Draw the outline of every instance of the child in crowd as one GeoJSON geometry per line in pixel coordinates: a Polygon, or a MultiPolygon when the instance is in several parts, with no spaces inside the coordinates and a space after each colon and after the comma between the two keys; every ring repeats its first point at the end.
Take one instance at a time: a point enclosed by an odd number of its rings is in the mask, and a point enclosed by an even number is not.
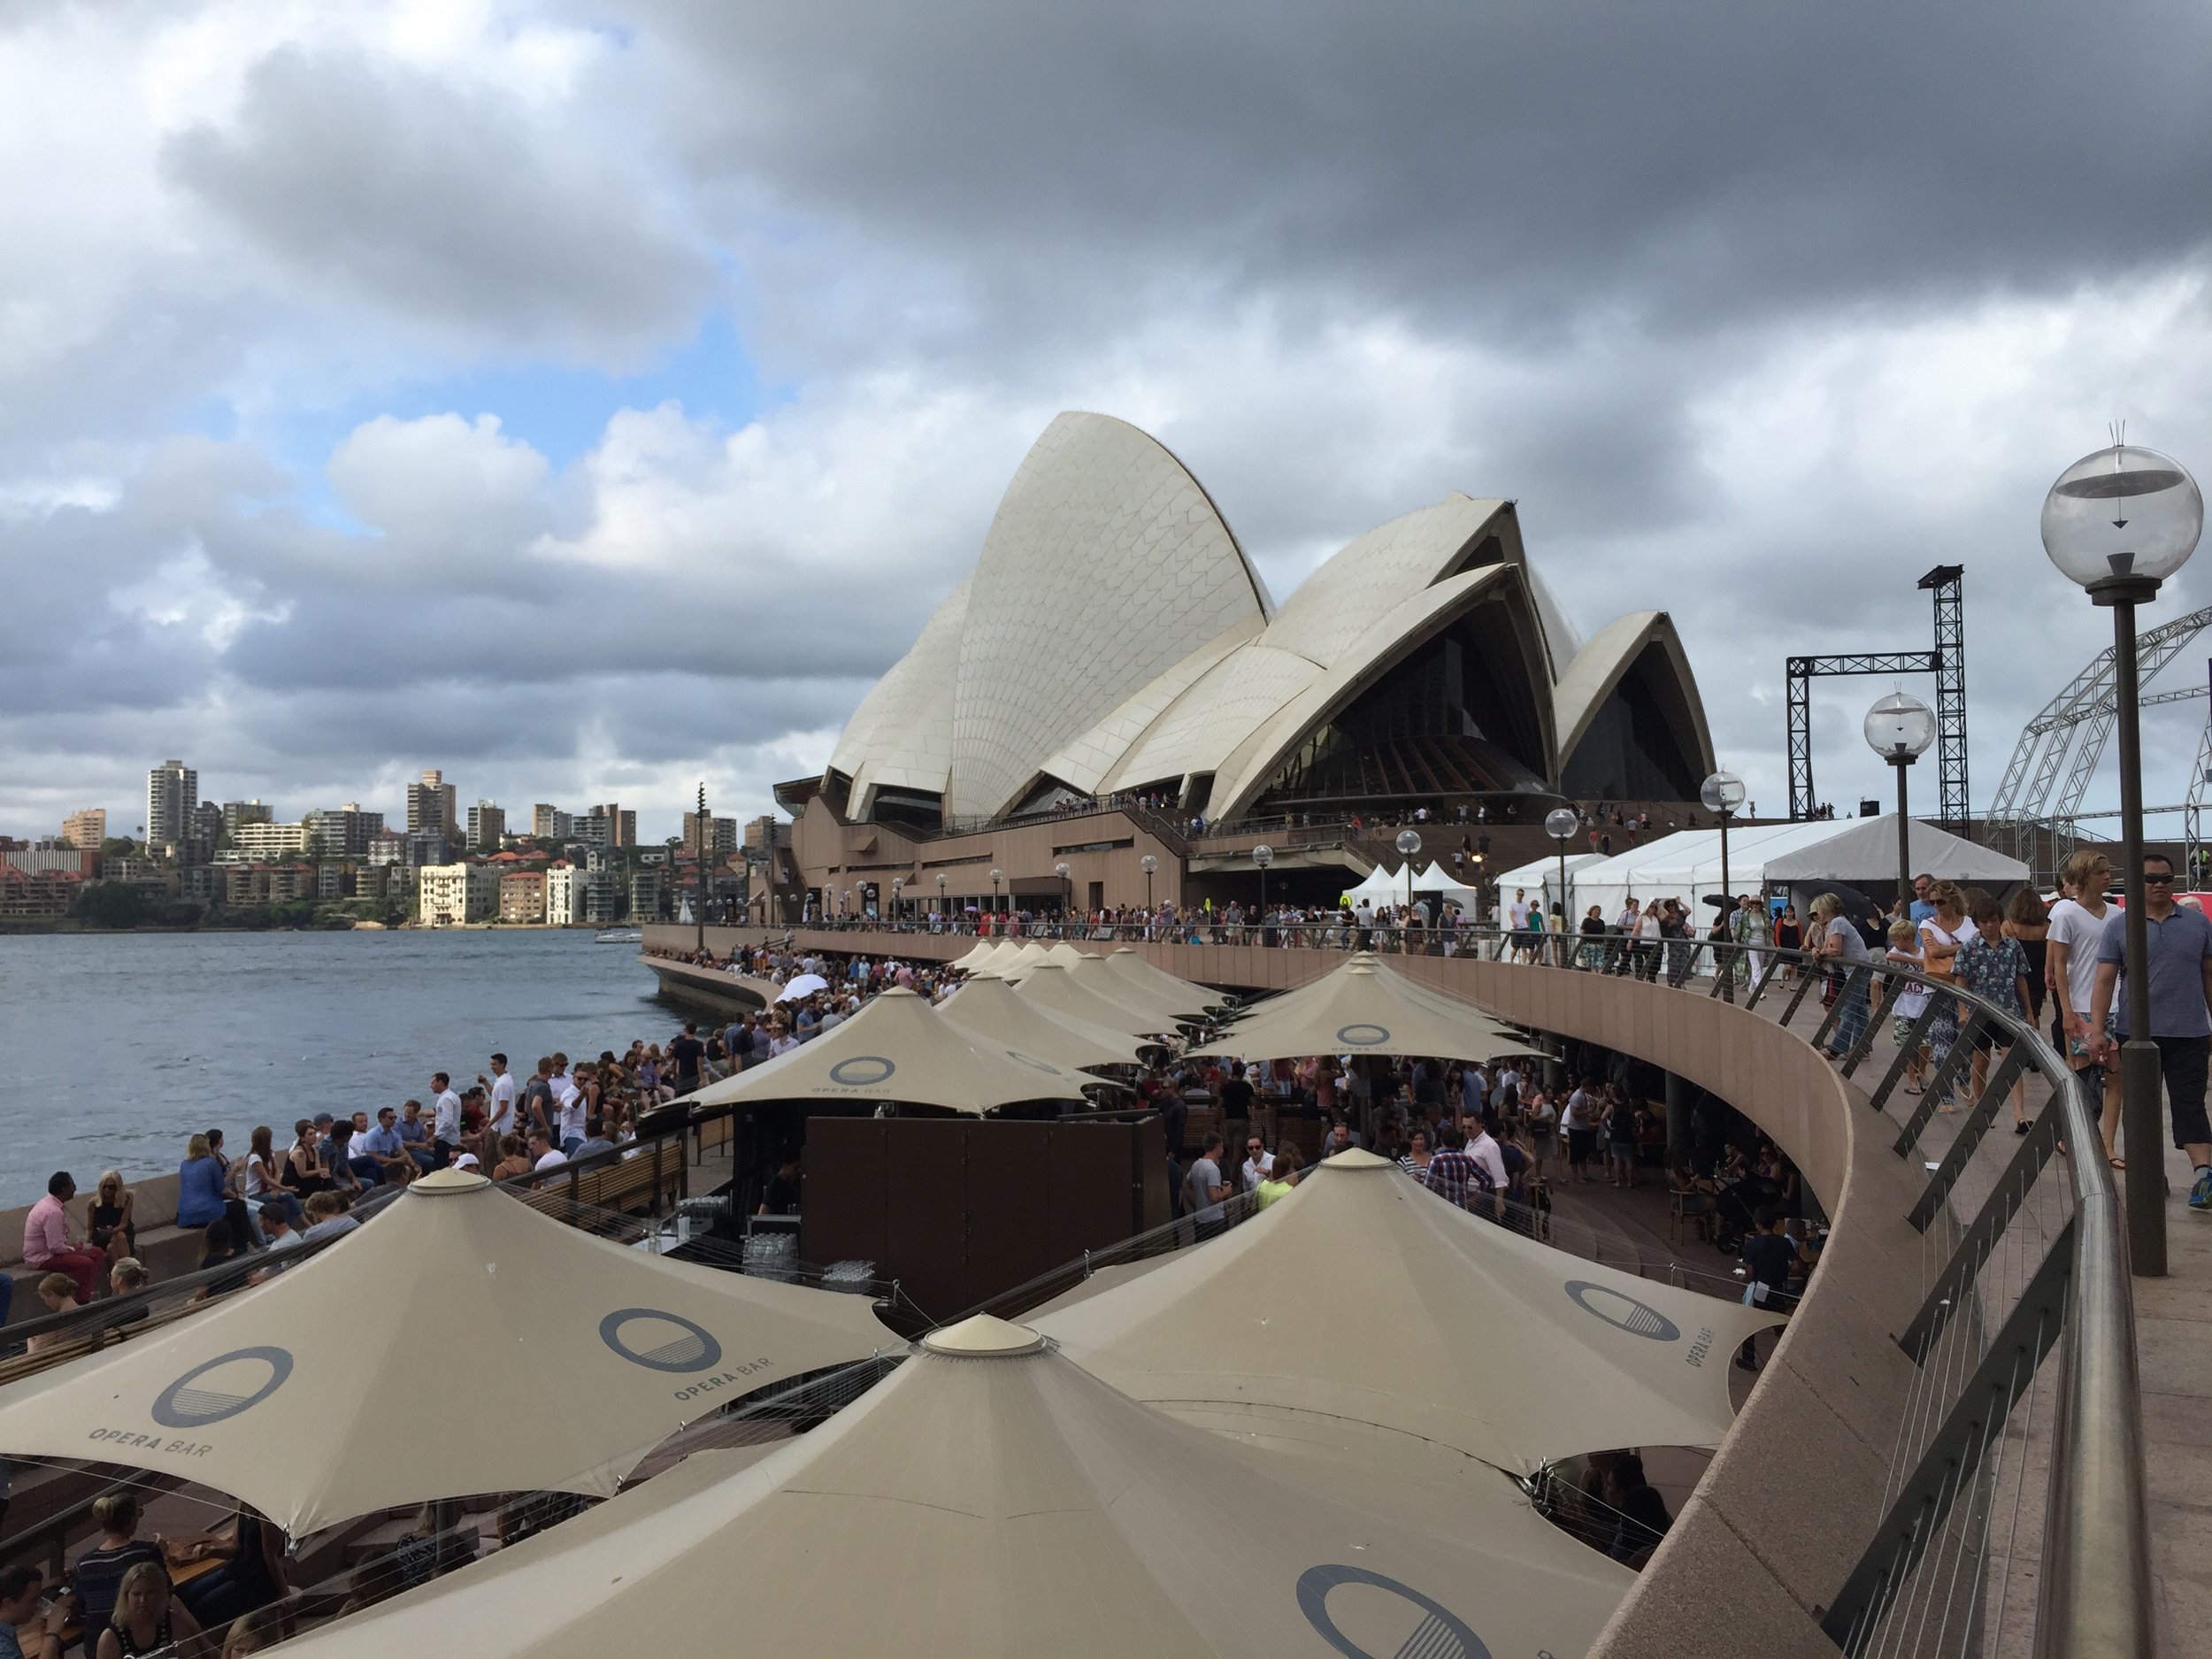
{"type": "MultiPolygon", "coordinates": [[[[1922,1094],[1926,1078],[1928,1052],[1924,1043],[1914,1042],[1914,1027],[1927,1006],[1932,993],[1927,986],[1916,982],[1909,984],[1900,995],[1893,1009],[1893,1039],[1899,1047],[1914,1043],[1908,1063],[1906,1094],[1922,1094]]],[[[1924,967],[1924,954],[1918,947],[1918,932],[1912,921],[1900,918],[1888,923],[1886,960],[1916,969],[1924,967]]]]}

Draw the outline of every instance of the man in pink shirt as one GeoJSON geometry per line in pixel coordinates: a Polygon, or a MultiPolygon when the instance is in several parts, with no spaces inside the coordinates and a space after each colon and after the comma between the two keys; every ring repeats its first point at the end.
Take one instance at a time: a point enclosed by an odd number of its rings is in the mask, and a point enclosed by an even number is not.
{"type": "Polygon", "coordinates": [[[50,1178],[48,1194],[31,1208],[26,1219],[23,1259],[27,1268],[66,1274],[75,1282],[80,1303],[92,1301],[102,1262],[98,1256],[77,1247],[70,1239],[65,1206],[77,1193],[73,1179],[63,1171],[50,1178]]]}

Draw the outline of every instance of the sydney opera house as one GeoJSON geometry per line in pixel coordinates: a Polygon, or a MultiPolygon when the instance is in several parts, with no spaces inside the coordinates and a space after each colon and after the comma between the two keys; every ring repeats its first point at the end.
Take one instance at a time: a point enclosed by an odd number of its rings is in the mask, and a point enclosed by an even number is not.
{"type": "MultiPolygon", "coordinates": [[[[1136,902],[1138,860],[1152,851],[1166,897],[1234,864],[1239,825],[1288,823],[1306,829],[1425,809],[1440,817],[1472,803],[1485,822],[1533,824],[1555,801],[1689,802],[1713,760],[1697,685],[1666,613],[1626,613],[1582,640],[1529,560],[1513,502],[1455,495],[1386,522],[1340,549],[1277,605],[1207,491],[1163,445],[1124,421],[1092,413],[1063,413],[1024,458],[987,530],[978,563],[851,717],[821,775],[779,787],[778,798],[795,815],[794,865],[777,882],[803,887],[822,910],[1010,898],[1111,904],[1136,902]],[[1070,841],[1072,818],[1102,820],[1070,841]]],[[[1321,847],[1310,838],[1283,869],[1363,873],[1374,859],[1356,843],[1321,847]]]]}

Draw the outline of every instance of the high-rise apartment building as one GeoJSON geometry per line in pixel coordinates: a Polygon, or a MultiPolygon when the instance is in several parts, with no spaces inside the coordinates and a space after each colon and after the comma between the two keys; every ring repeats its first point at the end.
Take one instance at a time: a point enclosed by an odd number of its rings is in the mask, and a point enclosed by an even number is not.
{"type": "Polygon", "coordinates": [[[610,803],[590,808],[590,816],[606,818],[608,822],[608,836],[605,844],[616,848],[627,848],[636,845],[636,811],[622,810],[618,803],[610,803]]]}
{"type": "Polygon", "coordinates": [[[367,853],[373,840],[386,830],[383,813],[364,810],[355,803],[349,803],[339,809],[319,809],[304,814],[302,820],[311,842],[325,857],[360,857],[367,853]]]}
{"type": "Polygon", "coordinates": [[[307,850],[308,830],[304,822],[278,823],[263,820],[241,823],[231,834],[232,856],[241,862],[252,863],[299,856],[307,850]]]}
{"type": "Polygon", "coordinates": [[[470,809],[467,815],[467,841],[470,846],[496,850],[506,830],[506,816],[503,810],[490,801],[480,801],[470,809]]]}
{"type": "Polygon", "coordinates": [[[449,839],[458,836],[461,826],[457,811],[457,787],[443,781],[442,771],[434,769],[424,771],[419,783],[407,786],[406,826],[409,833],[428,830],[442,833],[449,839]]]}
{"type": "MultiPolygon", "coordinates": [[[[736,851],[740,845],[739,824],[735,818],[710,817],[705,839],[705,846],[710,856],[736,851]]],[[[695,851],[701,846],[700,815],[695,811],[684,813],[682,838],[680,851],[695,851]]]]}
{"type": "Polygon", "coordinates": [[[223,833],[235,840],[240,826],[246,824],[266,824],[273,821],[273,813],[271,807],[257,798],[250,801],[231,801],[221,803],[220,810],[223,833]]]}
{"type": "Polygon", "coordinates": [[[88,808],[73,812],[63,820],[62,837],[72,845],[81,849],[97,852],[106,837],[106,811],[104,808],[88,808]]]}
{"type": "Polygon", "coordinates": [[[424,925],[436,926],[489,919],[498,910],[500,874],[484,864],[426,865],[419,870],[419,917],[424,925]]]}
{"type": "Polygon", "coordinates": [[[534,805],[531,833],[534,838],[541,840],[565,840],[574,833],[574,820],[572,815],[549,803],[540,803],[534,805]]]}
{"type": "Polygon", "coordinates": [[[148,778],[146,836],[150,847],[182,847],[193,835],[198,803],[197,771],[186,767],[180,760],[168,759],[150,772],[148,778]]]}

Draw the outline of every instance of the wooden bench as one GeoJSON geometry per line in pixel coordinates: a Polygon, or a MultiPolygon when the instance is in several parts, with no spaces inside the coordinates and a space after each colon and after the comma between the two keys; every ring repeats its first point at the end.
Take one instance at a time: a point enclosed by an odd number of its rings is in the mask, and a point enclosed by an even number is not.
{"type": "Polygon", "coordinates": [[[658,1142],[654,1149],[634,1157],[615,1159],[594,1168],[572,1170],[565,1179],[550,1179],[525,1194],[525,1201],[545,1213],[558,1215],[565,1206],[576,1205],[628,1213],[649,1209],[657,1213],[672,1207],[683,1195],[685,1167],[680,1148],[670,1142],[658,1142]]]}

